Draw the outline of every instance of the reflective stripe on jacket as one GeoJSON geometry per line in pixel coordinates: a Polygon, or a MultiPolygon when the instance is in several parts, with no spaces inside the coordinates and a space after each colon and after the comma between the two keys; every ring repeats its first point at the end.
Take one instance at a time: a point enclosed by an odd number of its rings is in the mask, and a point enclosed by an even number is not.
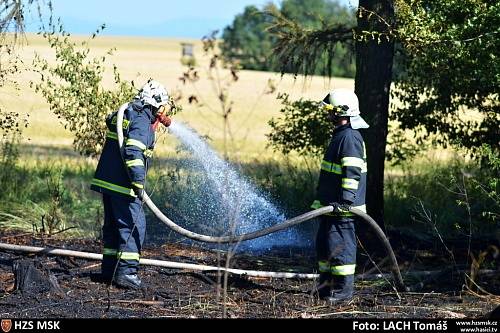
{"type": "Polygon", "coordinates": [[[152,126],[154,119],[150,106],[146,106],[136,99],[124,112],[123,128],[124,138],[124,163],[121,157],[117,140],[116,123],[117,114],[116,112],[108,116],[106,120],[108,131],[102,153],[91,186],[92,190],[102,193],[107,193],[113,195],[121,195],[129,197],[136,197],[132,188],[132,183],[138,188],[144,187],[147,170],[148,160],[154,147],[155,141],[155,134],[152,126]]]}

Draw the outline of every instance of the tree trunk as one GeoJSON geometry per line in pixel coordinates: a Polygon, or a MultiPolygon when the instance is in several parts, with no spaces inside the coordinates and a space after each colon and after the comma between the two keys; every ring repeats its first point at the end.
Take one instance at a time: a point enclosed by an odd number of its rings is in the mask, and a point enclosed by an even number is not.
{"type": "MultiPolygon", "coordinates": [[[[368,174],[366,195],[368,214],[378,222],[382,229],[385,229],[384,220],[384,167],[387,139],[390,90],[392,79],[392,72],[394,53],[394,42],[384,40],[379,43],[376,37],[375,40],[357,41],[356,46],[356,60],[357,64],[356,83],[356,93],[360,101],[361,114],[370,125],[370,129],[362,131],[367,147],[368,174]]],[[[363,12],[362,18],[358,16],[358,33],[365,31],[387,31],[387,26],[376,16],[378,15],[391,24],[394,20],[394,11],[393,0],[359,0],[359,7],[377,14],[368,19],[368,13],[363,12]]]]}

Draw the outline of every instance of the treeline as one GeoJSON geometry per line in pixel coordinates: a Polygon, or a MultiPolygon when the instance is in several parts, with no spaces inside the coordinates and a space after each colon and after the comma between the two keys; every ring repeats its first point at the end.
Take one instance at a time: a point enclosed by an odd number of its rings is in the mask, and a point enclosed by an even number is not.
{"type": "MultiPolygon", "coordinates": [[[[273,14],[278,13],[302,26],[312,30],[318,29],[332,22],[342,25],[355,26],[356,22],[355,12],[335,1],[321,0],[310,0],[306,1],[296,0],[283,0],[280,7],[273,4],[269,4],[260,9],[254,6],[247,6],[242,14],[237,15],[232,24],[224,29],[222,37],[221,50],[224,57],[238,61],[243,69],[267,71],[282,71],[282,66],[273,55],[273,50],[277,40],[276,36],[269,31],[274,22],[273,14]]],[[[351,78],[355,76],[356,66],[352,46],[338,43],[334,47],[333,57],[329,58],[326,54],[322,55],[322,61],[314,70],[314,74],[320,75],[325,73],[325,66],[329,67],[328,72],[334,76],[351,78]]],[[[288,72],[292,72],[291,68],[288,72]]]]}

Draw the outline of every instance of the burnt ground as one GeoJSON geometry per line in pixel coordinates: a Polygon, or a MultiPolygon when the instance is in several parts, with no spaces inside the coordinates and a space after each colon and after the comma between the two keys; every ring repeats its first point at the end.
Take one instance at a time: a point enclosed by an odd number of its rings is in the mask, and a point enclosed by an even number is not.
{"type": "MultiPolygon", "coordinates": [[[[455,269],[446,269],[451,263],[434,249],[409,249],[400,247],[395,251],[406,255],[398,257],[403,272],[410,270],[434,270],[439,267],[443,273],[419,278],[406,275],[405,282],[409,285],[419,285],[419,289],[412,292],[396,293],[387,279],[356,281],[356,296],[350,303],[332,306],[311,296],[310,291],[316,282],[308,280],[288,280],[229,276],[226,299],[216,272],[203,273],[143,266],[140,274],[146,287],[139,291],[126,290],[100,283],[96,278],[100,262],[70,258],[25,255],[9,252],[0,252],[0,317],[31,318],[204,318],[315,318],[482,318],[500,304],[500,281],[498,274],[481,275],[474,280],[482,290],[465,288],[463,275],[455,269]]],[[[281,271],[295,270],[303,272],[313,272],[315,258],[306,254],[292,254],[283,252],[257,256],[238,254],[231,261],[231,267],[236,268],[281,271]]],[[[192,246],[177,244],[146,247],[142,256],[146,258],[212,265],[217,266],[218,259],[225,257],[223,253],[192,246]]],[[[70,240],[47,238],[37,238],[32,235],[13,232],[0,232],[0,242],[25,245],[53,247],[100,253],[100,242],[93,240],[70,240]]],[[[357,267],[365,271],[373,270],[369,260],[362,254],[357,267]]],[[[498,265],[498,258],[493,260],[490,265],[498,265]]]]}

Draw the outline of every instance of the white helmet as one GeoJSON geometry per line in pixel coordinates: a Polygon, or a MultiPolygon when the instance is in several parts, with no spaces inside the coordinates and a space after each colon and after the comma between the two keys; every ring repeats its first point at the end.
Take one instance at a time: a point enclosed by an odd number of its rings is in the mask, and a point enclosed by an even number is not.
{"type": "Polygon", "coordinates": [[[329,93],[321,103],[321,106],[325,109],[329,111],[333,111],[336,116],[341,117],[350,117],[351,127],[354,129],[369,128],[369,126],[360,115],[359,101],[358,98],[354,92],[348,89],[337,89],[329,93]]]}
{"type": "Polygon", "coordinates": [[[169,96],[165,87],[158,82],[152,79],[150,79],[141,89],[138,94],[135,98],[140,100],[144,103],[152,106],[158,108],[161,106],[169,104],[170,100],[169,96]]]}

